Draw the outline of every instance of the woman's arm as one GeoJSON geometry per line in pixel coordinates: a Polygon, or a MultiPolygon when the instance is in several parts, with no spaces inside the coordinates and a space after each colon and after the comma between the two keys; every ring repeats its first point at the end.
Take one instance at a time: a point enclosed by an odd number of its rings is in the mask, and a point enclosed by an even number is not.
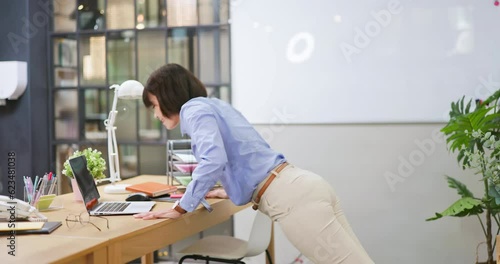
{"type": "Polygon", "coordinates": [[[193,102],[185,104],[181,110],[181,131],[183,131],[191,137],[191,143],[192,149],[196,157],[198,164],[192,173],[192,180],[188,185],[179,205],[183,209],[189,212],[194,211],[206,194],[215,184],[221,176],[228,161],[222,136],[216,119],[211,108],[206,104],[198,102],[193,102]]]}

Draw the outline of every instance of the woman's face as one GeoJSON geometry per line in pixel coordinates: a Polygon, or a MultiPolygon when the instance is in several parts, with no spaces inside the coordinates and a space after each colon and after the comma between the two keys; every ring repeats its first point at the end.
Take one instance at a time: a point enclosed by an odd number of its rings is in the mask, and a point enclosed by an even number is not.
{"type": "Polygon", "coordinates": [[[159,106],[158,100],[156,96],[151,94],[148,94],[149,100],[152,102],[153,106],[154,116],[159,120],[160,120],[164,127],[165,127],[169,130],[171,130],[175,128],[179,123],[179,116],[178,114],[174,115],[169,118],[165,117],[162,113],[159,106]]]}

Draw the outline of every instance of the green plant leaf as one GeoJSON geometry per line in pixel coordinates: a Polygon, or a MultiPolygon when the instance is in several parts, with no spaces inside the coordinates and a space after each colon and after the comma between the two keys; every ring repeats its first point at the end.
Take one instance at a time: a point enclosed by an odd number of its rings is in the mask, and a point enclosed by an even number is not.
{"type": "Polygon", "coordinates": [[[101,152],[95,149],[90,148],[86,148],[86,149],[74,151],[72,155],[64,162],[64,168],[61,173],[71,178],[75,178],[74,177],[70,164],[69,166],[69,159],[79,156],[84,155],[87,161],[87,168],[94,179],[103,179],[107,176],[103,173],[106,169],[106,161],[102,156],[101,152]]]}
{"type": "Polygon", "coordinates": [[[497,206],[500,205],[500,192],[497,190],[495,185],[490,183],[489,185],[488,192],[489,195],[494,198],[494,202],[491,204],[494,205],[495,207],[499,207],[497,206]]]}
{"type": "Polygon", "coordinates": [[[490,204],[490,210],[492,215],[498,215],[500,212],[500,205],[496,203],[494,199],[491,199],[490,204]]]}
{"type": "MultiPolygon", "coordinates": [[[[452,109],[450,112],[450,120],[446,126],[440,130],[445,134],[449,150],[452,152],[458,151],[459,153],[457,158],[464,168],[468,164],[469,160],[463,155],[466,150],[473,152],[476,146],[480,147],[482,146],[479,140],[471,136],[472,131],[481,131],[484,133],[490,132],[494,135],[499,135],[499,131],[500,113],[494,113],[495,106],[486,106],[486,104],[477,104],[475,109],[471,112],[471,99],[464,108],[464,97],[463,97],[455,103],[452,103],[452,109]]],[[[495,93],[497,97],[499,93],[495,93]]]]}
{"type": "Polygon", "coordinates": [[[468,103],[464,112],[467,113],[471,112],[470,111],[470,109],[472,101],[471,99],[468,103]]]}
{"type": "Polygon", "coordinates": [[[464,217],[464,216],[475,215],[479,214],[483,212],[482,205],[483,205],[482,201],[475,199],[471,197],[465,197],[460,199],[453,204],[441,213],[438,213],[433,217],[426,219],[426,221],[431,221],[439,219],[445,216],[464,217]]]}
{"type": "Polygon", "coordinates": [[[467,197],[473,197],[473,193],[466,187],[466,185],[455,179],[449,176],[446,176],[448,184],[449,187],[457,190],[459,195],[461,195],[462,198],[467,197]]]}
{"type": "Polygon", "coordinates": [[[498,90],[494,93],[483,102],[484,105],[488,105],[492,102],[495,101],[500,98],[500,90],[498,90]]]}

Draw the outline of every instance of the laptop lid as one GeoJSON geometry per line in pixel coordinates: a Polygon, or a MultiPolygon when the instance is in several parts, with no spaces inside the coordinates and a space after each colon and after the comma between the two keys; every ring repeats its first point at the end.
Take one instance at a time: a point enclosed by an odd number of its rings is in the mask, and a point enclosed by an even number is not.
{"type": "Polygon", "coordinates": [[[82,155],[68,160],[71,167],[84,201],[87,211],[91,211],[96,204],[97,206],[98,200],[100,197],[97,187],[94,180],[92,176],[87,168],[87,163],[86,159],[84,155],[82,155]]]}

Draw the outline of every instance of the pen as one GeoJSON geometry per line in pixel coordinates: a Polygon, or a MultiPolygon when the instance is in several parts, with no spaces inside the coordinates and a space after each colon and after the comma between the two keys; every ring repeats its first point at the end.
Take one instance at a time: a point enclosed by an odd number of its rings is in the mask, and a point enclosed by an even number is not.
{"type": "Polygon", "coordinates": [[[41,191],[40,184],[41,186],[42,179],[37,175],[36,174],[35,181],[33,190],[32,201],[32,206],[35,206],[37,201],[37,197],[38,197],[41,191]]]}
{"type": "Polygon", "coordinates": [[[48,178],[49,178],[48,174],[47,176],[44,176],[43,180],[44,182],[41,196],[48,194],[47,192],[50,186],[49,187],[50,182],[48,178]]]}
{"type": "Polygon", "coordinates": [[[32,199],[33,189],[33,185],[32,178],[27,176],[28,190],[28,197],[30,203],[32,199]]]}
{"type": "Polygon", "coordinates": [[[34,205],[36,205],[40,197],[41,196],[43,195],[43,191],[45,187],[47,182],[47,177],[46,179],[45,175],[40,186],[40,188],[37,193],[34,201],[34,205]]]}
{"type": "Polygon", "coordinates": [[[34,193],[37,189],[39,180],[39,176],[37,174],[35,178],[33,191],[34,193]]]}
{"type": "Polygon", "coordinates": [[[24,196],[25,201],[27,200],[29,204],[30,201],[29,194],[30,196],[28,183],[27,176],[23,176],[24,188],[25,195],[24,196]]]}
{"type": "Polygon", "coordinates": [[[49,194],[53,194],[57,180],[57,177],[54,176],[50,187],[48,195],[49,194]]]}

